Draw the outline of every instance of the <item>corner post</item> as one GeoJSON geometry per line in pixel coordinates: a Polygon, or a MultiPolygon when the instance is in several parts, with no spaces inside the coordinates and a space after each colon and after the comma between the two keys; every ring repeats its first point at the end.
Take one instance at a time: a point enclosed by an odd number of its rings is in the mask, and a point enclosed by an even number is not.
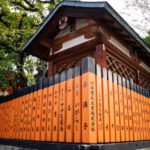
{"type": "Polygon", "coordinates": [[[96,50],[94,56],[95,54],[94,58],[95,57],[96,64],[98,64],[102,67],[107,68],[107,62],[106,53],[106,49],[105,44],[100,44],[96,46],[96,50]]]}

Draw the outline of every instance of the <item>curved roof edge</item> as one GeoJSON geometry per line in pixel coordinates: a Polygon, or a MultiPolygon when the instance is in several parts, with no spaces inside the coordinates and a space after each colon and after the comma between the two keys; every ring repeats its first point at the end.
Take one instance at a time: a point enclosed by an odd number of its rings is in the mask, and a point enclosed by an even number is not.
{"type": "Polygon", "coordinates": [[[150,49],[145,43],[143,40],[128,24],[108,3],[104,1],[102,2],[89,2],[73,1],[64,1],[60,3],[59,3],[56,7],[48,16],[43,23],[38,29],[35,33],[23,47],[22,50],[25,51],[28,47],[42,31],[44,28],[52,18],[59,9],[63,7],[72,7],[95,8],[101,8],[105,10],[127,31],[141,46],[145,49],[147,54],[150,55],[150,49]]]}

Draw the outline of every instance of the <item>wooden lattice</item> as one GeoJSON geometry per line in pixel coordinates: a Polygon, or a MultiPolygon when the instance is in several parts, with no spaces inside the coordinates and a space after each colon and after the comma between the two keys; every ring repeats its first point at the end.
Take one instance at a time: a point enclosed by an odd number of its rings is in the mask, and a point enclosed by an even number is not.
{"type": "Polygon", "coordinates": [[[72,57],[64,59],[63,61],[58,63],[54,65],[55,67],[55,73],[60,73],[69,69],[70,68],[72,68],[78,65],[79,66],[81,66],[81,62],[83,57],[89,56],[93,57],[93,53],[89,53],[87,54],[79,55],[75,57],[72,58],[72,57]]]}
{"type": "Polygon", "coordinates": [[[150,80],[141,74],[139,76],[139,85],[142,86],[142,87],[150,90],[150,80]]]}
{"type": "Polygon", "coordinates": [[[128,78],[126,79],[132,78],[136,83],[136,71],[129,67],[124,63],[110,54],[108,52],[107,54],[107,61],[108,69],[112,70],[111,71],[116,73],[123,77],[128,78]]]}
{"type": "Polygon", "coordinates": [[[80,65],[81,61],[81,59],[79,58],[69,61],[67,61],[61,64],[57,64],[56,67],[56,73],[60,73],[68,69],[76,66],[76,65],[80,65]]]}

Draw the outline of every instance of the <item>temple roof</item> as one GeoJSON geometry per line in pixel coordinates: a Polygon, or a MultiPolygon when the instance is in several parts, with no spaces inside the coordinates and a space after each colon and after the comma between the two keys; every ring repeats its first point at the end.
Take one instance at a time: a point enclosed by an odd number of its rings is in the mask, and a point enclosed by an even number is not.
{"type": "Polygon", "coordinates": [[[143,40],[128,24],[107,2],[85,2],[75,1],[77,2],[71,1],[64,1],[59,4],[56,7],[48,16],[46,19],[36,32],[24,46],[23,49],[24,52],[30,55],[32,55],[45,60],[48,61],[49,57],[50,49],[40,44],[40,43],[43,39],[47,39],[52,42],[53,38],[58,34],[59,30],[58,28],[59,20],[63,17],[89,19],[93,19],[97,21],[99,20],[103,22],[106,26],[118,35],[120,39],[124,41],[127,45],[130,45],[133,49],[137,51],[141,58],[146,64],[150,65],[150,48],[145,44],[143,40]]]}

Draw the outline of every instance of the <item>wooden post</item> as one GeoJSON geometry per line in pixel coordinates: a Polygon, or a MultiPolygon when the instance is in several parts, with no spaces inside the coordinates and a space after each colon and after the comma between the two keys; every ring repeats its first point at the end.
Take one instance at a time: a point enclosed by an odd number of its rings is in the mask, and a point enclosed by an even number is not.
{"type": "Polygon", "coordinates": [[[50,61],[48,63],[48,77],[52,76],[53,74],[53,63],[54,62],[50,61]]]}
{"type": "Polygon", "coordinates": [[[96,64],[98,64],[102,67],[107,68],[107,63],[106,52],[106,48],[104,44],[100,44],[96,46],[95,57],[96,64]]]}

